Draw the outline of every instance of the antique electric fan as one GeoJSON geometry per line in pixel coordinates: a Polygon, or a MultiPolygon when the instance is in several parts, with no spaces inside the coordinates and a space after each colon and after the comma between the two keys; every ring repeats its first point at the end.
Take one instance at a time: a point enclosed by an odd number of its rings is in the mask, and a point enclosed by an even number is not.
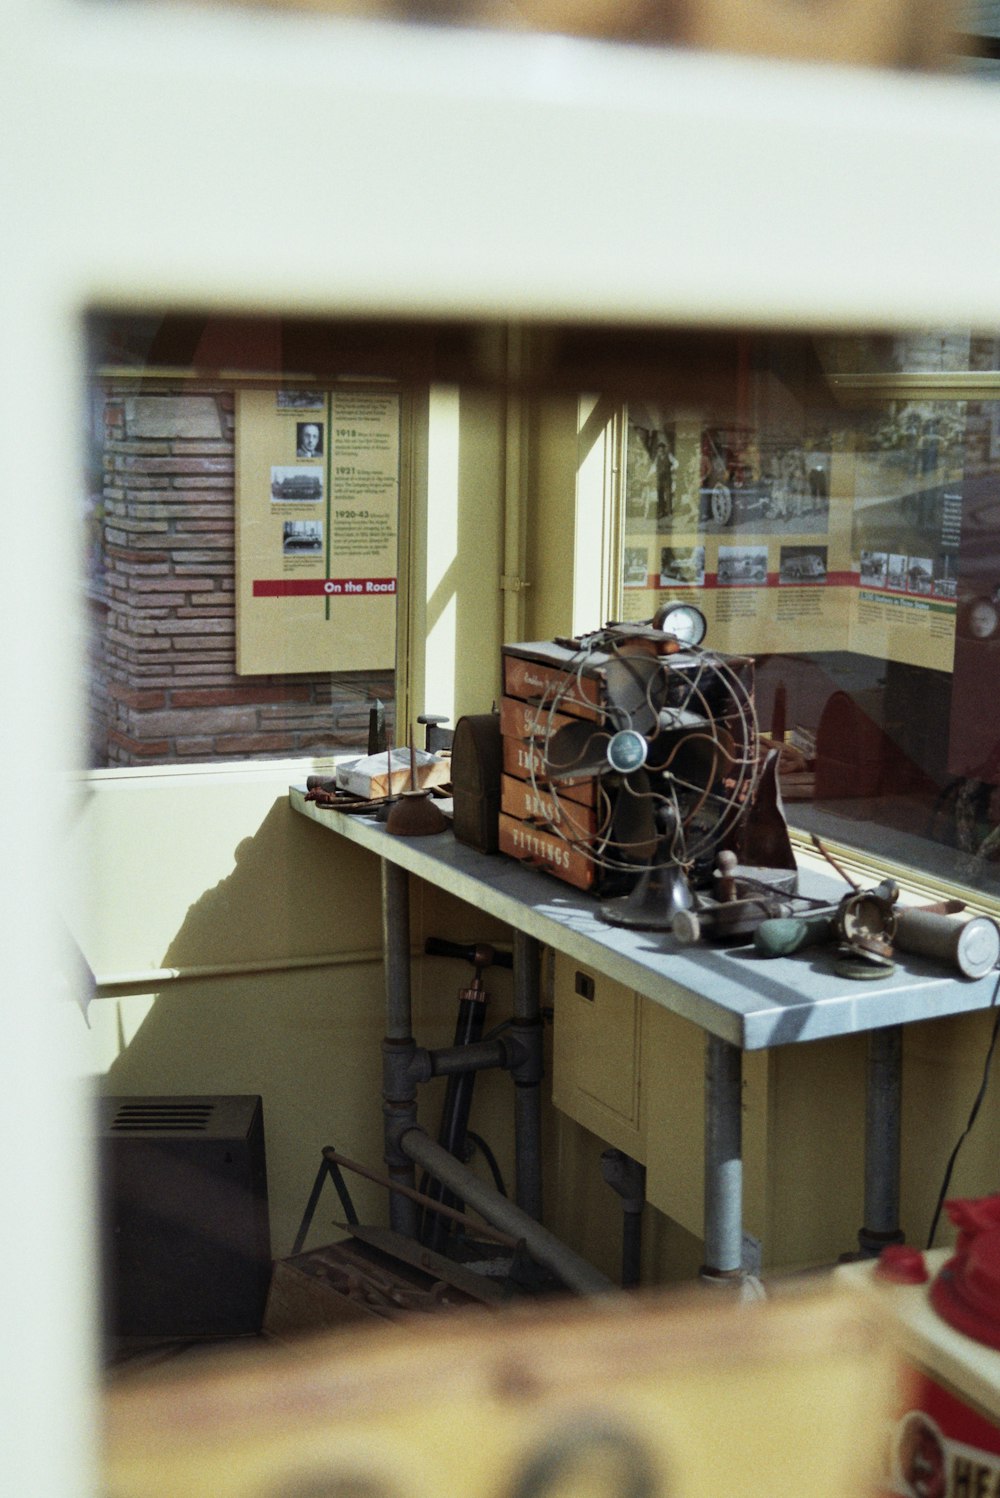
{"type": "Polygon", "coordinates": [[[733,848],[740,823],[753,799],[759,772],[758,737],[752,694],[752,662],[701,648],[697,611],[662,611],[648,624],[614,624],[578,639],[557,642],[573,651],[536,706],[531,787],[549,809],[549,828],[594,863],[599,889],[619,894],[602,905],[602,915],[611,923],[669,930],[678,912],[695,904],[695,890],[711,885],[720,850],[733,848]],[[587,788],[588,810],[582,809],[580,787],[587,788]]]}

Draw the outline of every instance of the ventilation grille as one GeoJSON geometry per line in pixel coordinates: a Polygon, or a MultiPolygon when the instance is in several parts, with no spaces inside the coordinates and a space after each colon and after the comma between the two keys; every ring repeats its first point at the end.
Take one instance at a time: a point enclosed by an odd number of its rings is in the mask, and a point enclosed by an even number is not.
{"type": "Polygon", "coordinates": [[[207,1129],[216,1105],[212,1102],[199,1102],[180,1099],[171,1101],[136,1100],[124,1103],[117,1110],[109,1126],[111,1131],[142,1131],[153,1132],[166,1131],[203,1132],[207,1129]]]}

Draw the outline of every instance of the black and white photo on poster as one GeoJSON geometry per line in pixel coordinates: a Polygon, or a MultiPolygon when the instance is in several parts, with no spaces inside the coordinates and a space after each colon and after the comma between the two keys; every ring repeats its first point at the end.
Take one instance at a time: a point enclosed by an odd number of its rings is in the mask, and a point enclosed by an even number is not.
{"type": "Polygon", "coordinates": [[[705,547],[700,545],[692,547],[662,547],[660,554],[660,586],[679,585],[703,587],[705,579],[705,547]]]}
{"type": "Polygon", "coordinates": [[[829,526],[830,480],[833,435],[825,428],[811,433],[745,425],[694,425],[667,419],[660,408],[649,403],[633,403],[629,408],[626,449],[625,509],[626,527],[688,532],[756,531],[765,533],[826,532],[829,526]]]}
{"type": "Polygon", "coordinates": [[[623,586],[628,587],[647,587],[649,582],[649,552],[647,547],[641,546],[625,546],[623,554],[623,586]]]}
{"type": "Polygon", "coordinates": [[[310,410],[323,410],[325,401],[324,391],[311,389],[282,389],[276,391],[276,405],[278,410],[289,410],[293,411],[310,410]]]}
{"type": "Polygon", "coordinates": [[[296,426],[296,456],[298,460],[318,460],[324,456],[324,428],[321,422],[298,422],[296,426]]]}
{"type": "Polygon", "coordinates": [[[827,575],[827,547],[818,545],[781,546],[779,562],[779,584],[825,584],[827,575]]]}
{"type": "Polygon", "coordinates": [[[282,550],[285,555],[315,554],[323,550],[323,523],[318,520],[285,520],[282,524],[282,550]]]}
{"type": "Polygon", "coordinates": [[[321,471],[314,467],[272,466],[270,470],[270,495],[272,502],[289,503],[317,503],[323,500],[323,480],[321,471]]]}
{"type": "Polygon", "coordinates": [[[745,546],[720,546],[717,573],[719,586],[748,585],[762,586],[767,583],[768,553],[766,545],[749,545],[745,546]]]}

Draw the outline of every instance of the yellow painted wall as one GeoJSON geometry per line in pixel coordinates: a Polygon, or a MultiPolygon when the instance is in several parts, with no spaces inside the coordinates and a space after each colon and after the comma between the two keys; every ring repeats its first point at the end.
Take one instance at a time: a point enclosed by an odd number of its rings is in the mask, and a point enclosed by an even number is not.
{"type": "MultiPolygon", "coordinates": [[[[924,1243],[949,1158],[965,1127],[983,1078],[985,1061],[997,1016],[996,1012],[941,1019],[905,1029],[903,1043],[903,1162],[904,1223],[911,1241],[924,1243]]],[[[951,1197],[979,1196],[1000,1190],[997,1141],[1000,1136],[1000,1100],[994,1056],[992,1077],[976,1122],[957,1157],[950,1189],[951,1197]]],[[[936,1244],[952,1243],[954,1235],[944,1213],[936,1244]]]]}
{"type": "MultiPolygon", "coordinates": [[[[89,868],[87,907],[75,916],[76,934],[101,986],[90,1008],[89,1050],[99,1087],[113,1094],[261,1093],[264,1103],[274,1252],[288,1251],[325,1143],[366,1160],[378,1159],[378,1098],[382,1001],[378,876],[368,860],[347,846],[334,853],[316,827],[289,813],[286,774],[221,771],[215,774],[145,774],[129,777],[96,776],[74,833],[79,862],[89,868]]],[[[362,1185],[358,1196],[372,1212],[376,1194],[362,1185]]]]}
{"type": "MultiPolygon", "coordinates": [[[[85,1042],[96,1089],[116,1095],[258,1092],[263,1097],[273,1253],[289,1253],[324,1147],[329,1144],[374,1169],[382,1169],[381,1057],[384,1011],[377,860],[291,812],[286,801],[291,771],[261,770],[95,776],[74,827],[71,853],[88,872],[88,900],[73,914],[73,929],[101,985],[90,1007],[85,1042]],[[177,974],[148,981],[156,968],[177,974]]],[[[414,880],[411,913],[414,1031],[420,1045],[445,1045],[453,1039],[457,993],[472,971],[465,963],[421,956],[426,935],[510,946],[509,930],[430,886],[414,880]]],[[[545,1096],[547,1217],[583,1239],[609,1273],[617,1273],[618,1203],[591,1165],[601,1146],[552,1109],[545,1096]]],[[[486,1072],[476,1080],[473,1125],[493,1148],[510,1190],[513,1184],[513,1136],[509,1078],[486,1072]]],[[[348,1182],[363,1222],[387,1222],[384,1190],[352,1177],[348,1182]]],[[[489,1027],[510,1015],[510,971],[497,967],[487,973],[489,1027]]],[[[340,1206],[329,1186],[308,1244],[333,1240],[340,1206]]],[[[434,1134],[446,1085],[440,1079],[421,1089],[421,1122],[434,1134]]]]}
{"type": "Polygon", "coordinates": [[[544,639],[571,631],[573,616],[573,560],[575,525],[577,454],[577,399],[551,397],[539,399],[531,413],[529,459],[529,497],[527,521],[527,571],[531,586],[526,602],[526,640],[544,639]]]}

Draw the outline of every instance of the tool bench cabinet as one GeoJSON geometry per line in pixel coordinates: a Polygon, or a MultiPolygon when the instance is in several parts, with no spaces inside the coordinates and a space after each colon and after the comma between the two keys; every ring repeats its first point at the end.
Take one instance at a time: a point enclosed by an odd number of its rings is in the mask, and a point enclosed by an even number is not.
{"type": "MultiPolygon", "coordinates": [[[[902,954],[893,976],[872,985],[837,976],[809,953],[763,960],[749,947],[680,946],[670,935],[611,926],[600,920],[595,899],[501,854],[483,854],[456,841],[450,830],[424,838],[394,838],[377,821],[318,806],[293,785],[290,806],[332,834],[366,848],[381,861],[384,912],[404,909],[409,878],[423,879],[511,926],[515,937],[515,975],[528,971],[543,947],[554,954],[556,1011],[553,1102],[601,1138],[646,1164],[648,1200],[705,1241],[705,1269],[714,1275],[738,1274],[745,1261],[744,1231],[765,1239],[765,1263],[794,1263],[810,1256],[811,1232],[838,1233],[837,1210],[860,1216],[862,1246],[871,1249],[898,1236],[902,1026],[990,1008],[997,974],[974,980],[957,978],[922,958],[902,954]],[[797,1222],[794,1184],[808,1170],[821,1178],[844,1203],[845,1163],[834,1133],[824,1127],[824,1112],[864,1114],[864,1141],[856,1203],[832,1207],[828,1223],[797,1222]],[[835,1086],[820,1087],[815,1040],[834,1061],[835,1086]],[[801,1119],[818,1148],[807,1147],[796,1122],[801,1119]]],[[[408,1005],[410,948],[407,923],[384,919],[387,1003],[404,1016],[408,1005]]],[[[799,880],[802,893],[827,900],[842,892],[831,876],[803,869],[799,880]]],[[[838,1253],[855,1245],[839,1241],[838,1253]]]]}

